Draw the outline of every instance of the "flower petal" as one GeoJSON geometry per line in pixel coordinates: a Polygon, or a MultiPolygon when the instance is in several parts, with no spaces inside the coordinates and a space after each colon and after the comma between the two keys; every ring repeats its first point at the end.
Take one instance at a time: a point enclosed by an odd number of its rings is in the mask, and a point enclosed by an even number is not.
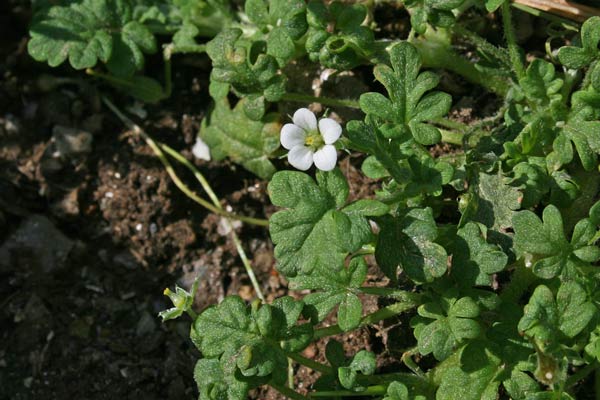
{"type": "Polygon", "coordinates": [[[300,146],[304,144],[306,133],[303,129],[296,125],[289,123],[285,124],[281,130],[281,134],[280,139],[281,143],[284,148],[289,150],[296,146],[300,146]]]}
{"type": "Polygon", "coordinates": [[[302,146],[297,146],[292,148],[288,154],[288,160],[291,165],[297,169],[304,171],[308,170],[311,166],[313,162],[313,153],[308,147],[302,146]]]}
{"type": "Polygon", "coordinates": [[[319,120],[318,127],[319,125],[319,130],[326,144],[332,144],[336,142],[340,137],[342,132],[342,128],[338,122],[330,118],[324,118],[319,120]]]}
{"type": "Polygon", "coordinates": [[[206,143],[199,137],[196,138],[196,142],[194,145],[192,149],[192,153],[196,158],[201,159],[208,161],[210,161],[211,160],[210,149],[206,143]]]}
{"type": "Polygon", "coordinates": [[[337,159],[337,152],[335,146],[329,144],[324,146],[314,154],[313,158],[315,164],[317,168],[323,171],[330,171],[334,169],[336,165],[337,159]]]}
{"type": "Polygon", "coordinates": [[[294,113],[293,118],[293,123],[306,131],[317,130],[317,120],[315,114],[306,108],[300,108],[294,113]]]}

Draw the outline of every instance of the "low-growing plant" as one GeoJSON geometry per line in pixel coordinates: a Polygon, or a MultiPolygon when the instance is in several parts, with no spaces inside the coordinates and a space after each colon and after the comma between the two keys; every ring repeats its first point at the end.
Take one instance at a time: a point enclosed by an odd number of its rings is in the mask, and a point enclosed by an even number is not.
{"type": "MultiPolygon", "coordinates": [[[[510,3],[506,1],[406,1],[403,5],[410,14],[411,32],[405,40],[383,38],[371,2],[349,4],[333,1],[248,0],[238,9],[226,2],[84,0],[44,9],[33,24],[29,49],[33,57],[56,66],[67,59],[75,69],[90,68],[113,84],[143,70],[143,55],[157,50],[154,34],[175,33],[170,49],[206,50],[213,64],[209,91],[215,103],[204,120],[199,135],[216,159],[228,158],[268,181],[268,196],[277,210],[267,221],[278,269],[295,294],[265,302],[258,282],[254,281],[258,299],[249,304],[233,295],[197,314],[192,308],[196,290],[167,292],[175,307],[160,314],[166,320],[188,313],[192,317],[191,340],[201,353],[194,374],[202,400],[243,400],[253,388],[267,384],[291,399],[361,396],[388,400],[573,399],[581,381],[594,371],[600,381],[600,246],[600,177],[598,156],[600,152],[600,17],[588,18],[578,34],[572,23],[552,17],[555,40],[558,25],[565,45],[543,57],[525,53],[517,44],[510,3]],[[396,361],[394,371],[378,374],[377,354],[361,349],[349,356],[332,336],[367,327],[406,314],[403,331],[413,342],[396,361]],[[362,93],[358,99],[317,97],[288,90],[292,64],[339,71],[356,69],[375,78],[377,91],[362,93]],[[441,75],[432,69],[445,69],[498,98],[496,110],[490,117],[467,124],[447,117],[453,103],[452,84],[440,85],[441,75]],[[348,179],[336,164],[339,151],[359,154],[362,173],[375,182],[373,193],[351,200],[348,179]],[[281,114],[278,104],[319,102],[333,110],[352,107],[363,116],[341,125],[330,116],[318,117],[302,107],[291,118],[281,114]],[[501,16],[505,46],[494,44],[476,32],[489,11],[501,16]],[[299,364],[321,375],[305,396],[296,390],[293,374],[299,364]],[[308,345],[326,340],[324,363],[302,356],[308,345]],[[276,170],[279,142],[287,150],[289,163],[302,171],[276,170]],[[367,283],[368,265],[378,267],[386,283],[367,283]],[[378,296],[378,310],[366,313],[362,304],[367,296],[378,296]],[[215,36],[205,44],[195,43],[199,34],[215,36]],[[471,59],[460,54],[460,49],[469,48],[471,59]],[[212,14],[227,22],[215,24],[212,14]]],[[[209,188],[213,210],[234,219],[225,212],[209,188]]],[[[205,189],[209,187],[198,170],[194,171],[205,189]]],[[[181,162],[173,150],[161,148],[181,162]]]]}

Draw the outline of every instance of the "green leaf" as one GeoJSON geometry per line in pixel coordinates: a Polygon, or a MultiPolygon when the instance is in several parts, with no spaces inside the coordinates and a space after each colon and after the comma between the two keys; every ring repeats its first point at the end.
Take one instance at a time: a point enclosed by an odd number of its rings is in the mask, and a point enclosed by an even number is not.
{"type": "Polygon", "coordinates": [[[494,12],[495,11],[503,4],[505,0],[486,0],[485,3],[486,10],[490,13],[494,12]]]}
{"type": "Polygon", "coordinates": [[[586,66],[598,57],[599,52],[598,48],[598,44],[600,41],[600,17],[595,16],[587,19],[583,24],[581,30],[581,39],[582,47],[572,46],[564,46],[559,49],[558,56],[559,61],[564,65],[570,68],[580,69],[586,66]]]}
{"type": "Polygon", "coordinates": [[[285,76],[279,73],[279,67],[276,58],[266,52],[265,42],[250,40],[244,37],[241,29],[235,28],[227,28],[220,32],[214,39],[207,43],[206,50],[213,63],[213,68],[211,72],[211,82],[219,82],[229,84],[235,93],[243,97],[250,97],[245,110],[249,118],[256,120],[261,119],[265,109],[264,101],[278,101],[285,92],[285,76]]]}
{"type": "Polygon", "coordinates": [[[563,80],[555,77],[555,70],[553,64],[540,59],[535,59],[528,67],[525,75],[519,82],[520,85],[524,92],[527,99],[536,104],[547,107],[554,102],[560,102],[562,98],[560,91],[563,84],[563,80]]]}
{"type": "Polygon", "coordinates": [[[498,246],[486,243],[486,236],[487,230],[480,224],[469,222],[465,226],[458,230],[456,237],[449,249],[452,261],[451,275],[460,287],[467,287],[487,285],[492,285],[492,275],[503,270],[507,264],[508,260],[507,256],[498,246]]]}
{"type": "Polygon", "coordinates": [[[223,98],[217,101],[209,115],[203,119],[200,130],[200,136],[210,148],[212,157],[218,161],[228,156],[232,161],[240,164],[245,168],[266,180],[274,174],[275,168],[268,158],[279,146],[279,133],[281,126],[276,115],[268,115],[259,121],[250,120],[243,111],[245,100],[239,101],[235,108],[231,110],[227,98],[223,98]]]}
{"type": "Polygon", "coordinates": [[[199,359],[194,370],[194,378],[198,386],[199,392],[199,400],[243,400],[247,398],[248,393],[250,386],[247,382],[241,381],[236,378],[235,373],[230,369],[236,365],[232,363],[222,363],[216,359],[199,359]]]}
{"type": "Polygon", "coordinates": [[[505,232],[512,227],[512,218],[516,210],[520,208],[521,200],[521,193],[515,188],[506,184],[500,172],[493,174],[487,174],[480,171],[476,178],[472,180],[469,195],[464,198],[468,200],[461,219],[461,226],[470,221],[479,222],[488,228],[488,236],[493,243],[498,243],[504,247],[507,241],[505,232]]]}
{"type": "Polygon", "coordinates": [[[400,42],[392,47],[389,51],[391,66],[383,65],[377,65],[374,69],[375,78],[384,85],[388,93],[389,99],[385,99],[382,95],[371,93],[361,94],[360,103],[361,109],[367,114],[397,125],[397,130],[400,136],[404,132],[410,132],[417,143],[429,145],[439,142],[441,135],[438,129],[426,124],[426,121],[441,117],[448,113],[451,105],[451,98],[447,93],[437,92],[425,93],[437,86],[439,79],[436,75],[430,72],[419,73],[421,65],[421,59],[415,47],[407,42],[400,42]]]}
{"type": "Polygon", "coordinates": [[[300,39],[306,31],[308,27],[306,20],[306,6],[304,1],[300,0],[273,0],[269,1],[261,0],[250,0],[245,3],[245,10],[249,20],[265,32],[266,53],[274,57],[279,60],[282,67],[292,58],[295,52],[295,45],[294,41],[300,39]]]}
{"type": "Polygon", "coordinates": [[[345,388],[359,391],[363,389],[363,388],[357,386],[357,378],[360,372],[363,375],[371,375],[375,372],[376,366],[376,358],[374,353],[364,350],[360,350],[354,357],[348,366],[343,366],[338,368],[338,378],[342,386],[345,388]]]}
{"type": "Polygon", "coordinates": [[[452,26],[455,22],[455,18],[452,10],[460,7],[464,2],[464,0],[409,0],[405,2],[407,7],[410,11],[412,28],[419,34],[424,34],[427,28],[428,23],[434,26],[448,28],[452,26]]]}
{"type": "Polygon", "coordinates": [[[475,340],[464,347],[460,353],[460,363],[443,371],[441,383],[436,395],[436,400],[453,400],[457,399],[466,400],[494,400],[498,398],[499,375],[502,370],[500,357],[488,346],[489,342],[475,340]]]}
{"type": "Polygon", "coordinates": [[[111,73],[123,77],[129,77],[144,67],[144,53],[150,54],[157,51],[156,41],[152,33],[142,24],[132,19],[132,10],[129,2],[122,0],[84,0],[71,3],[67,6],[53,6],[42,13],[30,29],[31,38],[28,44],[28,52],[36,61],[46,61],[51,67],[56,67],[68,59],[71,66],[76,69],[92,68],[100,61],[106,64],[111,73]]]}
{"type": "Polygon", "coordinates": [[[553,146],[557,146],[561,138],[564,143],[562,147],[555,147],[554,150],[559,154],[565,154],[561,160],[561,164],[567,164],[572,160],[573,154],[572,148],[570,142],[574,144],[580,159],[582,165],[586,171],[590,171],[597,167],[598,163],[598,159],[597,154],[600,154],[600,139],[597,138],[600,136],[600,122],[596,121],[576,121],[566,125],[559,136],[555,140],[553,146]]]}
{"type": "Polygon", "coordinates": [[[338,315],[338,324],[340,328],[344,331],[349,331],[354,329],[358,327],[360,323],[362,316],[362,304],[359,298],[355,295],[351,293],[346,293],[344,297],[339,306],[338,315]]]}
{"type": "Polygon", "coordinates": [[[205,359],[220,359],[222,365],[235,364],[235,368],[227,368],[227,381],[232,382],[238,372],[245,377],[254,378],[260,382],[264,379],[272,380],[277,383],[285,382],[287,375],[287,360],[286,351],[300,351],[312,340],[312,328],[311,324],[295,325],[303,309],[303,304],[288,297],[278,299],[271,305],[260,305],[256,303],[250,308],[238,296],[228,296],[218,305],[209,307],[197,317],[192,327],[191,336],[193,342],[200,351],[205,359]]]}
{"type": "Polygon", "coordinates": [[[117,80],[109,80],[108,82],[113,86],[123,91],[137,99],[145,102],[154,104],[166,98],[166,94],[160,83],[154,79],[144,76],[135,75],[130,78],[120,78],[117,80]]]}
{"type": "Polygon", "coordinates": [[[479,314],[479,307],[470,297],[457,298],[453,291],[449,291],[432,302],[421,305],[418,309],[418,315],[411,320],[411,324],[414,328],[414,334],[417,339],[419,351],[422,355],[433,353],[434,357],[440,361],[448,358],[461,342],[467,339],[473,339],[479,336],[481,329],[478,323],[474,320],[479,314]]]}
{"type": "Polygon", "coordinates": [[[512,218],[515,232],[514,242],[515,248],[520,254],[528,254],[534,257],[533,272],[541,278],[549,279],[561,274],[565,277],[572,276],[578,266],[590,262],[594,262],[600,259],[600,250],[594,246],[588,246],[588,240],[595,234],[595,229],[589,220],[582,220],[576,226],[570,243],[566,240],[561,213],[555,206],[551,205],[544,209],[543,216],[543,223],[532,211],[521,211],[512,218]]]}
{"type": "Polygon", "coordinates": [[[325,67],[343,70],[348,70],[365,63],[369,62],[374,48],[374,36],[372,30],[362,25],[366,18],[368,11],[364,4],[343,4],[337,0],[325,6],[321,1],[312,1],[308,2],[307,11],[307,19],[309,27],[305,46],[310,59],[318,62],[325,67]]]}
{"type": "Polygon", "coordinates": [[[523,316],[520,320],[518,326],[519,331],[523,333],[537,344],[539,348],[543,351],[550,345],[554,344],[557,339],[559,319],[559,314],[554,297],[553,293],[547,286],[539,285],[534,291],[528,303],[525,307],[523,316]]]}
{"type": "Polygon", "coordinates": [[[586,328],[589,323],[598,311],[592,302],[589,301],[584,289],[577,283],[573,281],[568,281],[561,284],[557,294],[557,304],[560,315],[559,322],[559,328],[567,337],[572,338],[579,334],[582,330],[586,328]]]}
{"type": "Polygon", "coordinates": [[[414,209],[407,211],[404,215],[397,217],[386,216],[377,220],[380,230],[377,243],[375,256],[378,264],[385,274],[393,281],[397,281],[397,270],[400,266],[410,279],[418,283],[432,282],[436,278],[441,276],[446,272],[448,259],[447,254],[443,247],[433,241],[437,238],[437,228],[430,208],[424,209],[414,209]]]}
{"type": "Polygon", "coordinates": [[[530,399],[530,396],[540,390],[538,383],[529,375],[523,372],[517,370],[513,370],[509,379],[503,382],[503,386],[511,397],[515,400],[526,400],[530,399]]]}
{"type": "Polygon", "coordinates": [[[319,275],[337,274],[344,269],[344,259],[348,254],[357,250],[371,238],[370,226],[363,216],[353,213],[348,213],[342,208],[348,196],[348,186],[346,180],[337,168],[331,172],[317,172],[317,183],[306,174],[294,171],[283,171],[275,174],[268,187],[268,191],[273,204],[288,209],[275,213],[270,220],[270,233],[275,246],[275,256],[278,262],[278,270],[288,278],[298,275],[312,275],[314,270],[319,275]]]}

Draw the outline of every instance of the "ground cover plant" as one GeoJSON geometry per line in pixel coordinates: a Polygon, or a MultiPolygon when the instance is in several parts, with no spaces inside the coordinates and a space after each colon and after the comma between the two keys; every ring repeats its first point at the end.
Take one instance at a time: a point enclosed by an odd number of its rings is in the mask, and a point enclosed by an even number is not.
{"type": "Polygon", "coordinates": [[[160,314],[165,321],[187,314],[191,317],[190,338],[201,354],[194,371],[200,399],[245,400],[251,390],[266,384],[290,399],[352,397],[394,399],[582,399],[579,383],[595,374],[596,389],[586,390],[589,399],[600,397],[600,302],[599,287],[600,193],[600,17],[590,17],[581,26],[556,16],[542,15],[544,30],[539,50],[526,52],[517,43],[520,27],[508,0],[407,1],[383,5],[390,10],[403,10],[408,27],[402,33],[381,28],[376,2],[334,2],[291,0],[201,1],[183,0],[86,0],[37,3],[28,45],[29,55],[54,67],[65,63],[124,94],[152,104],[172,97],[172,59],[176,54],[205,53],[211,60],[209,91],[213,104],[201,124],[195,154],[214,160],[228,159],[264,180],[275,212],[266,220],[226,210],[199,169],[185,157],[149,136],[105,96],[104,104],[151,147],[179,188],[200,204],[223,217],[255,290],[251,303],[232,295],[203,310],[194,310],[194,299],[202,294],[195,286],[164,291],[174,306],[160,314]],[[392,371],[378,372],[376,351],[357,349],[348,355],[334,336],[400,317],[405,317],[402,332],[409,343],[392,371]],[[268,229],[279,273],[289,284],[290,293],[268,302],[233,226],[234,220],[268,229]],[[332,76],[353,73],[374,80],[357,98],[317,96],[297,90],[299,80],[325,71],[332,76]],[[459,121],[449,113],[461,96],[461,85],[483,91],[495,100],[489,116],[472,122],[459,121]],[[360,172],[371,180],[370,191],[351,199],[348,179],[336,164],[349,153],[360,161],[360,172]],[[210,200],[199,197],[177,176],[172,161],[191,170],[210,200]],[[163,76],[148,76],[144,67],[147,57],[159,51],[162,42],[163,76]],[[293,378],[300,364],[320,374],[309,389],[293,378]],[[325,360],[313,360],[302,352],[313,342],[325,343],[325,360]],[[380,270],[381,282],[366,281],[369,267],[380,270]],[[378,309],[364,312],[364,301],[375,296],[378,309]],[[455,85],[444,83],[444,73],[457,76],[455,85]],[[325,106],[316,114],[306,107],[312,102],[325,106]]]}

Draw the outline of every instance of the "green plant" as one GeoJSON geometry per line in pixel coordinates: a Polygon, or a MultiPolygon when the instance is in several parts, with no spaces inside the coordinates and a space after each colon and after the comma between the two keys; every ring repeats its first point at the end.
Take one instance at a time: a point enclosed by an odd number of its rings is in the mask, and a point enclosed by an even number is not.
{"type": "MultiPolygon", "coordinates": [[[[599,381],[600,339],[599,285],[600,237],[600,74],[598,46],[600,18],[587,20],[572,41],[558,50],[556,59],[525,56],[516,41],[510,4],[504,1],[405,1],[412,25],[407,40],[376,38],[382,32],[370,2],[345,6],[340,2],[247,0],[243,7],[206,1],[206,7],[227,22],[218,33],[202,18],[188,18],[188,2],[168,2],[174,13],[160,13],[148,2],[140,12],[124,1],[85,0],[43,10],[32,28],[31,55],[55,65],[69,59],[74,68],[96,68],[94,73],[109,80],[141,78],[143,53],[156,50],[154,35],[176,27],[169,52],[206,51],[212,62],[210,93],[215,102],[202,124],[200,135],[215,159],[229,158],[269,182],[268,194],[277,211],[268,220],[278,270],[297,294],[266,303],[237,236],[236,242],[260,298],[248,305],[235,295],[197,314],[191,308],[194,292],[168,292],[175,306],[161,315],[166,319],[187,313],[193,320],[190,337],[202,354],[195,371],[201,399],[246,399],[249,389],[268,384],[291,399],[370,396],[387,400],[430,399],[497,399],[502,394],[517,400],[575,398],[579,382],[595,370],[599,381]],[[311,343],[404,314],[410,322],[402,327],[413,343],[397,361],[397,371],[378,375],[375,354],[359,349],[348,358],[339,342],[328,338],[325,363],[305,358],[301,352],[311,343]],[[319,97],[290,91],[294,68],[373,71],[373,89],[354,99],[319,97]],[[431,69],[445,69],[499,98],[494,114],[482,121],[466,123],[447,117],[461,93],[446,82],[440,91],[441,74],[431,69]],[[362,173],[377,183],[373,193],[350,201],[350,184],[336,162],[340,150],[358,153],[362,173]],[[320,119],[302,107],[288,120],[279,104],[318,102],[332,109],[352,108],[358,116],[341,126],[331,116],[320,119]],[[506,46],[498,47],[470,28],[488,12],[500,13],[506,46]],[[290,376],[298,363],[321,374],[306,396],[297,391],[290,376]],[[379,269],[389,282],[386,286],[367,283],[368,262],[379,269]],[[286,156],[279,144],[289,151],[289,162],[303,171],[277,171],[275,158],[286,156]],[[83,13],[97,29],[81,29],[70,23],[75,12],[83,13]],[[368,295],[380,299],[378,310],[366,314],[363,304],[368,295]],[[472,49],[470,58],[463,57],[455,39],[472,49]],[[196,37],[209,31],[211,41],[196,44],[196,37]],[[94,7],[102,11],[99,19],[90,16],[94,7]],[[66,41],[56,30],[70,32],[66,41]],[[134,55],[121,64],[124,52],[134,55]],[[314,161],[318,172],[308,173],[314,161]]],[[[230,219],[238,216],[224,211],[202,174],[184,157],[152,140],[139,129],[183,192],[200,204],[230,219]],[[207,192],[213,204],[192,193],[174,173],[167,155],[189,167],[207,192]]],[[[238,217],[248,223],[266,226],[264,219],[238,217]]]]}

